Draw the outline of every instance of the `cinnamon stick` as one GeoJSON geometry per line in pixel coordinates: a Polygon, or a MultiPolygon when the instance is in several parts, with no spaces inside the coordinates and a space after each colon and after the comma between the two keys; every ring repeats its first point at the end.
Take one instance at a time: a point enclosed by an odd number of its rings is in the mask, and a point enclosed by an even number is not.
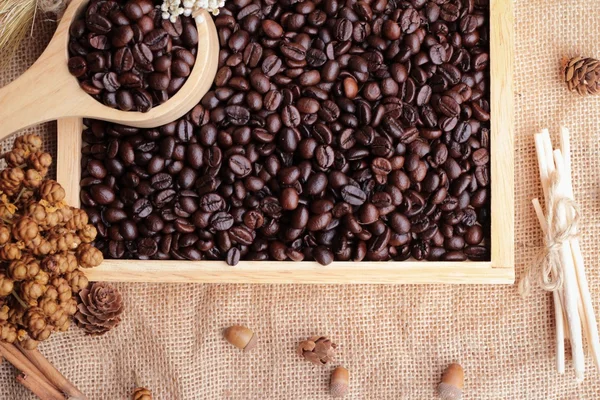
{"type": "Polygon", "coordinates": [[[28,350],[17,344],[18,348],[35,367],[57,388],[67,395],[68,395],[69,399],[76,400],[87,400],[86,396],[73,384],[63,375],[36,349],[32,350],[28,350]]]}
{"type": "Polygon", "coordinates": [[[16,380],[32,392],[42,400],[66,400],[65,396],[62,395],[56,388],[43,384],[41,380],[35,375],[28,375],[21,373],[16,377],[16,380]]]}
{"type": "Polygon", "coordinates": [[[45,385],[49,386],[53,386],[50,382],[34,364],[25,357],[14,345],[3,342],[0,341],[0,354],[10,363],[18,370],[22,372],[28,376],[37,376],[45,385]]]}

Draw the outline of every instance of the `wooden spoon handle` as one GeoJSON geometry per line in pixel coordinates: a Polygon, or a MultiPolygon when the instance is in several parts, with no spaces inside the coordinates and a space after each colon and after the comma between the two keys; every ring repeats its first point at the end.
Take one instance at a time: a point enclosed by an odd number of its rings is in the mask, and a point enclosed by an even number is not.
{"type": "Polygon", "coordinates": [[[0,90],[0,140],[21,129],[39,123],[59,118],[68,113],[69,108],[73,106],[74,101],[81,101],[81,95],[74,99],[72,94],[61,90],[61,88],[67,87],[74,82],[68,82],[67,79],[76,79],[57,72],[57,66],[45,62],[44,54],[33,66],[17,79],[0,90]]]}

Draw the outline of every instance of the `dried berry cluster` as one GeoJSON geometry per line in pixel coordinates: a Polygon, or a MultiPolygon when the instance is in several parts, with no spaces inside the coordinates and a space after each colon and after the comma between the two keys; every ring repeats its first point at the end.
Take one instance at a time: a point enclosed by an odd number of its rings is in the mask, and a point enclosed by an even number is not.
{"type": "Polygon", "coordinates": [[[65,191],[58,182],[45,178],[52,161],[50,154],[41,151],[42,142],[40,136],[29,134],[16,139],[13,150],[3,156],[9,166],[0,172],[0,340],[12,343],[18,340],[27,348],[34,348],[38,341],[46,340],[54,331],[66,331],[78,309],[75,295],[88,286],[88,281],[80,269],[95,267],[103,261],[102,253],[90,244],[96,238],[96,228],[88,222],[88,215],[82,210],[68,206],[64,201],[65,191]]]}

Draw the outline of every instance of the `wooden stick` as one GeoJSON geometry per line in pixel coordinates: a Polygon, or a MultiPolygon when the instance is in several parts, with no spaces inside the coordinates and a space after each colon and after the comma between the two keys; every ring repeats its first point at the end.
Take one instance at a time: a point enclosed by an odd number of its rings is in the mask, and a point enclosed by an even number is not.
{"type": "Polygon", "coordinates": [[[16,380],[32,392],[42,400],[66,400],[65,396],[64,396],[55,388],[44,385],[40,379],[40,378],[35,375],[28,375],[21,373],[16,377],[16,380]]]}
{"type": "MultiPolygon", "coordinates": [[[[577,280],[579,286],[581,305],[583,315],[582,322],[596,367],[600,371],[600,340],[597,323],[585,271],[584,261],[578,239],[574,238],[570,242],[577,280]]],[[[560,142],[564,163],[566,179],[566,185],[569,198],[574,200],[574,193],[572,183],[571,158],[570,155],[570,135],[568,129],[562,127],[560,135],[560,142]]]]}
{"type": "MultiPolygon", "coordinates": [[[[556,366],[559,374],[565,374],[565,347],[564,342],[565,338],[564,321],[565,316],[560,295],[558,290],[553,291],[553,299],[555,315],[556,339],[556,366]]],[[[533,206],[539,222],[542,231],[545,235],[547,232],[547,223],[540,204],[539,200],[536,198],[532,200],[533,206]]]]}
{"type": "MultiPolygon", "coordinates": [[[[583,350],[582,328],[578,308],[579,288],[570,245],[568,242],[564,242],[561,247],[560,256],[563,269],[564,277],[565,308],[568,320],[573,362],[577,381],[579,382],[583,381],[585,366],[585,360],[583,350]]],[[[561,150],[555,150],[553,154],[558,176],[558,190],[563,193],[567,190],[565,187],[565,175],[564,165],[561,150]]],[[[559,223],[562,227],[566,226],[566,217],[564,210],[558,209],[557,216],[559,223]]]]}
{"type": "Polygon", "coordinates": [[[48,386],[52,386],[52,385],[37,368],[34,364],[30,361],[13,345],[4,342],[0,342],[0,354],[10,363],[18,370],[24,373],[28,376],[35,376],[39,378],[44,384],[48,386]]]}
{"type": "Polygon", "coordinates": [[[18,349],[25,355],[30,362],[34,364],[37,368],[53,385],[64,393],[69,396],[69,399],[78,400],[86,400],[86,396],[74,385],[63,376],[37,349],[32,350],[28,350],[17,344],[18,349]]]}

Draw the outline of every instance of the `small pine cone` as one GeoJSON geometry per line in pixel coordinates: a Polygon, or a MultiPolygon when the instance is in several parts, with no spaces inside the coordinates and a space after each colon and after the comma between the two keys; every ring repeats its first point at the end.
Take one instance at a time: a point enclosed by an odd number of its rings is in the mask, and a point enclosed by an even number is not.
{"type": "Polygon", "coordinates": [[[0,322],[0,341],[3,341],[9,343],[14,343],[17,339],[17,330],[16,325],[13,324],[8,322],[0,322]]]}
{"type": "Polygon", "coordinates": [[[34,220],[29,217],[21,217],[14,222],[12,229],[12,233],[16,240],[26,242],[32,240],[37,236],[39,232],[38,225],[34,220]]]}
{"type": "Polygon", "coordinates": [[[58,293],[58,300],[62,302],[63,301],[68,301],[72,296],[72,292],[71,287],[69,283],[66,279],[62,278],[53,278],[50,283],[56,289],[58,293]]]}
{"type": "Polygon", "coordinates": [[[66,228],[70,230],[81,230],[89,223],[89,219],[87,214],[84,210],[76,208],[72,208],[72,217],[68,220],[66,224],[66,228]]]}
{"type": "Polygon", "coordinates": [[[26,134],[15,139],[13,146],[14,149],[21,149],[29,153],[41,150],[42,144],[42,140],[40,136],[36,134],[26,134]]]}
{"type": "Polygon", "coordinates": [[[73,318],[77,325],[90,335],[102,335],[118,325],[121,322],[120,315],[123,311],[122,296],[115,287],[109,284],[101,282],[97,282],[92,284],[89,288],[85,288],[79,293],[78,297],[80,301],[78,305],[78,311],[73,318]]]}
{"type": "Polygon", "coordinates": [[[596,94],[600,93],[600,61],[592,58],[576,57],[567,62],[565,66],[565,80],[570,91],[577,91],[580,95],[591,94],[596,94]]]}
{"type": "Polygon", "coordinates": [[[82,242],[85,243],[90,243],[94,241],[97,235],[97,231],[96,229],[93,225],[89,224],[82,229],[78,231],[78,235],[82,242]]]}
{"type": "Polygon", "coordinates": [[[42,177],[46,175],[48,170],[52,163],[52,159],[51,154],[39,151],[35,151],[30,154],[27,159],[27,163],[29,167],[34,169],[41,173],[42,177]]]}
{"type": "Polygon", "coordinates": [[[25,255],[19,260],[15,260],[10,263],[7,271],[9,276],[15,281],[20,281],[34,279],[40,270],[40,265],[37,259],[29,255],[25,255]]]}
{"type": "Polygon", "coordinates": [[[317,365],[322,365],[332,361],[335,354],[336,344],[326,337],[312,336],[307,340],[300,342],[297,348],[297,354],[317,365]]]}
{"type": "Polygon", "coordinates": [[[34,280],[32,281],[27,281],[21,282],[19,289],[19,294],[22,300],[31,306],[36,306],[39,298],[43,296],[47,289],[47,286],[34,280]]]}
{"type": "Polygon", "coordinates": [[[60,305],[67,315],[72,316],[76,314],[77,310],[77,301],[74,297],[65,302],[60,302],[60,305]]]}
{"type": "Polygon", "coordinates": [[[5,159],[9,167],[20,167],[26,163],[26,159],[29,153],[23,149],[17,148],[5,154],[5,159]]]}
{"type": "Polygon", "coordinates": [[[55,327],[51,325],[46,321],[46,317],[42,310],[38,307],[30,307],[25,313],[23,317],[23,322],[27,329],[29,334],[34,340],[41,341],[48,339],[55,327]]]}
{"type": "Polygon", "coordinates": [[[132,400],[152,400],[152,395],[151,391],[145,388],[138,387],[140,388],[136,388],[132,395],[132,400]]]}
{"type": "Polygon", "coordinates": [[[65,192],[61,185],[57,182],[53,180],[47,180],[42,183],[39,189],[39,194],[41,198],[51,203],[56,203],[62,201],[65,197],[65,192]]]}
{"type": "Polygon", "coordinates": [[[69,269],[69,261],[67,257],[67,253],[56,253],[58,254],[49,255],[44,258],[41,263],[41,267],[52,276],[64,275],[69,269]]]}
{"type": "Polygon", "coordinates": [[[0,225],[0,245],[3,245],[7,243],[11,240],[11,235],[10,228],[5,225],[0,225]]]}
{"type": "Polygon", "coordinates": [[[22,245],[15,243],[8,243],[1,248],[0,249],[0,260],[8,261],[19,260],[22,256],[21,249],[22,245]]]}
{"type": "Polygon", "coordinates": [[[89,285],[89,281],[85,275],[81,270],[78,269],[72,272],[68,272],[65,276],[65,279],[70,283],[71,289],[74,293],[78,293],[89,285]]]}
{"type": "Polygon", "coordinates": [[[14,281],[3,273],[0,272],[0,297],[4,297],[7,296],[11,294],[14,288],[14,281]]]}
{"type": "Polygon", "coordinates": [[[28,188],[38,188],[41,184],[43,180],[43,176],[37,170],[33,169],[28,169],[25,173],[25,178],[23,182],[24,186],[28,188]]]}
{"type": "Polygon", "coordinates": [[[97,249],[90,244],[84,243],[77,248],[76,254],[78,261],[79,265],[84,268],[92,268],[97,266],[101,264],[103,260],[103,256],[101,251],[97,249]]]}

